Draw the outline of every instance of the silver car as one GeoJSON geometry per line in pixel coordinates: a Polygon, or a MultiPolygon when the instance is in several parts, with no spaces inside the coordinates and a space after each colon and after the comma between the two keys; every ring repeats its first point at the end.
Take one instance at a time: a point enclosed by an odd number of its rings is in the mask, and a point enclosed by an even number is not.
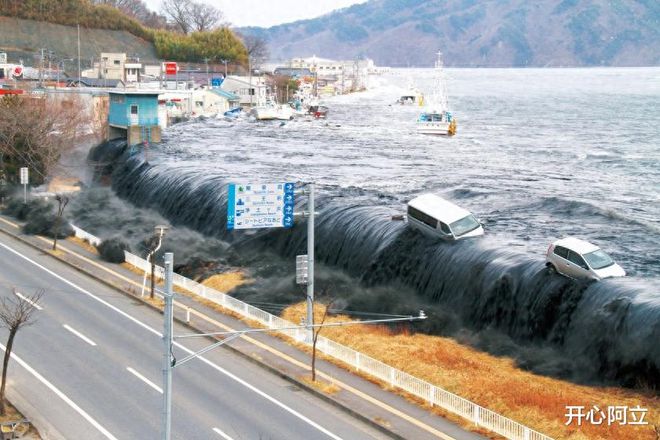
{"type": "Polygon", "coordinates": [[[610,277],[621,277],[626,275],[625,271],[607,254],[597,246],[585,241],[572,237],[566,237],[551,244],[548,249],[546,257],[546,265],[551,272],[559,273],[568,277],[578,279],[588,279],[599,280],[610,277]]]}

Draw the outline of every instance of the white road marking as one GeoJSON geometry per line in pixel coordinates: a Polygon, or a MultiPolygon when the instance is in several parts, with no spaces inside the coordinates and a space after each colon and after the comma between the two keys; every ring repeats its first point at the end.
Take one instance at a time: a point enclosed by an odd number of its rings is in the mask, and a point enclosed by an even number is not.
{"type": "MultiPolygon", "coordinates": [[[[106,429],[61,391],[41,375],[18,356],[12,352],[11,358],[24,368],[38,380],[51,390],[66,403],[106,437],[111,440],[119,440],[106,429]]],[[[5,352],[6,348],[4,345],[0,344],[0,349],[5,352]]]]}
{"type": "Polygon", "coordinates": [[[226,440],[232,440],[234,439],[216,427],[214,427],[213,430],[215,432],[220,435],[220,436],[226,440]]]}
{"type": "MultiPolygon", "coordinates": [[[[198,359],[218,371],[237,382],[301,420],[325,434],[329,437],[336,440],[342,440],[341,437],[334,434],[315,422],[266,393],[226,370],[203,357],[201,355],[198,359]]],[[[0,246],[29,262],[52,276],[102,304],[162,339],[162,334],[156,330],[113,305],[89,292],[81,287],[50,270],[6,245],[0,242],[0,246]]],[[[189,354],[195,353],[177,342],[173,344],[189,354]]]]}
{"type": "Polygon", "coordinates": [[[43,310],[43,307],[39,306],[39,305],[23,295],[17,291],[15,291],[16,296],[22,300],[30,304],[35,308],[38,310],[43,310]]]}
{"type": "Polygon", "coordinates": [[[97,344],[89,338],[84,335],[78,331],[66,324],[64,324],[63,327],[87,343],[92,346],[96,346],[97,344]]]}
{"type": "Polygon", "coordinates": [[[161,388],[131,367],[127,367],[127,370],[138,378],[157,391],[162,394],[163,392],[162,388],[161,388]]]}

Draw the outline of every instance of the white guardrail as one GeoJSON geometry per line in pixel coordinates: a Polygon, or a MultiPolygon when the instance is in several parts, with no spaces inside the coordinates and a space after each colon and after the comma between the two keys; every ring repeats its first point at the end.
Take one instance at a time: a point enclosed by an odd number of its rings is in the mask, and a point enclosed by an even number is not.
{"type": "MultiPolygon", "coordinates": [[[[554,440],[551,438],[534,430],[423,380],[388,365],[369,356],[319,335],[317,342],[317,349],[322,352],[354,367],[357,371],[369,374],[426,401],[431,404],[467,419],[477,425],[512,440],[554,440]]],[[[294,324],[223,293],[175,273],[173,277],[173,284],[250,319],[257,321],[261,324],[274,329],[295,326],[294,324]]],[[[126,262],[143,271],[151,271],[150,262],[129,252],[125,252],[126,262]]],[[[305,329],[281,330],[281,332],[301,343],[308,343],[305,329]]],[[[102,240],[72,225],[77,237],[96,245],[102,240]]],[[[164,279],[164,267],[156,266],[156,276],[164,279]]]]}

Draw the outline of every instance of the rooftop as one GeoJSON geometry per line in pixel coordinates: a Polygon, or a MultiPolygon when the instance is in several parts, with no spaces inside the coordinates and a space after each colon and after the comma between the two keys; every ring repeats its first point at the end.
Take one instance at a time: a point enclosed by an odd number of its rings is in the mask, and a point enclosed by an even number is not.
{"type": "Polygon", "coordinates": [[[593,244],[575,237],[566,237],[553,243],[555,246],[559,245],[567,248],[576,252],[580,254],[584,254],[592,252],[601,248],[593,244]]]}
{"type": "Polygon", "coordinates": [[[431,193],[421,195],[409,201],[408,205],[446,223],[452,223],[465,217],[471,214],[469,211],[456,205],[451,202],[436,195],[431,193]]]}

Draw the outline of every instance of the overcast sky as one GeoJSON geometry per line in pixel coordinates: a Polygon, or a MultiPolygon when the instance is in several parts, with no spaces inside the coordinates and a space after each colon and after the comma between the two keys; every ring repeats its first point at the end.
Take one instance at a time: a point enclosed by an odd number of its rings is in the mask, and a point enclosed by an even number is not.
{"type": "MultiPolygon", "coordinates": [[[[262,26],[266,27],[297,20],[316,17],[336,9],[346,7],[353,4],[366,2],[366,0],[198,0],[212,5],[221,10],[227,20],[234,26],[262,26]]],[[[149,7],[159,12],[161,0],[145,0],[149,7]]]]}

